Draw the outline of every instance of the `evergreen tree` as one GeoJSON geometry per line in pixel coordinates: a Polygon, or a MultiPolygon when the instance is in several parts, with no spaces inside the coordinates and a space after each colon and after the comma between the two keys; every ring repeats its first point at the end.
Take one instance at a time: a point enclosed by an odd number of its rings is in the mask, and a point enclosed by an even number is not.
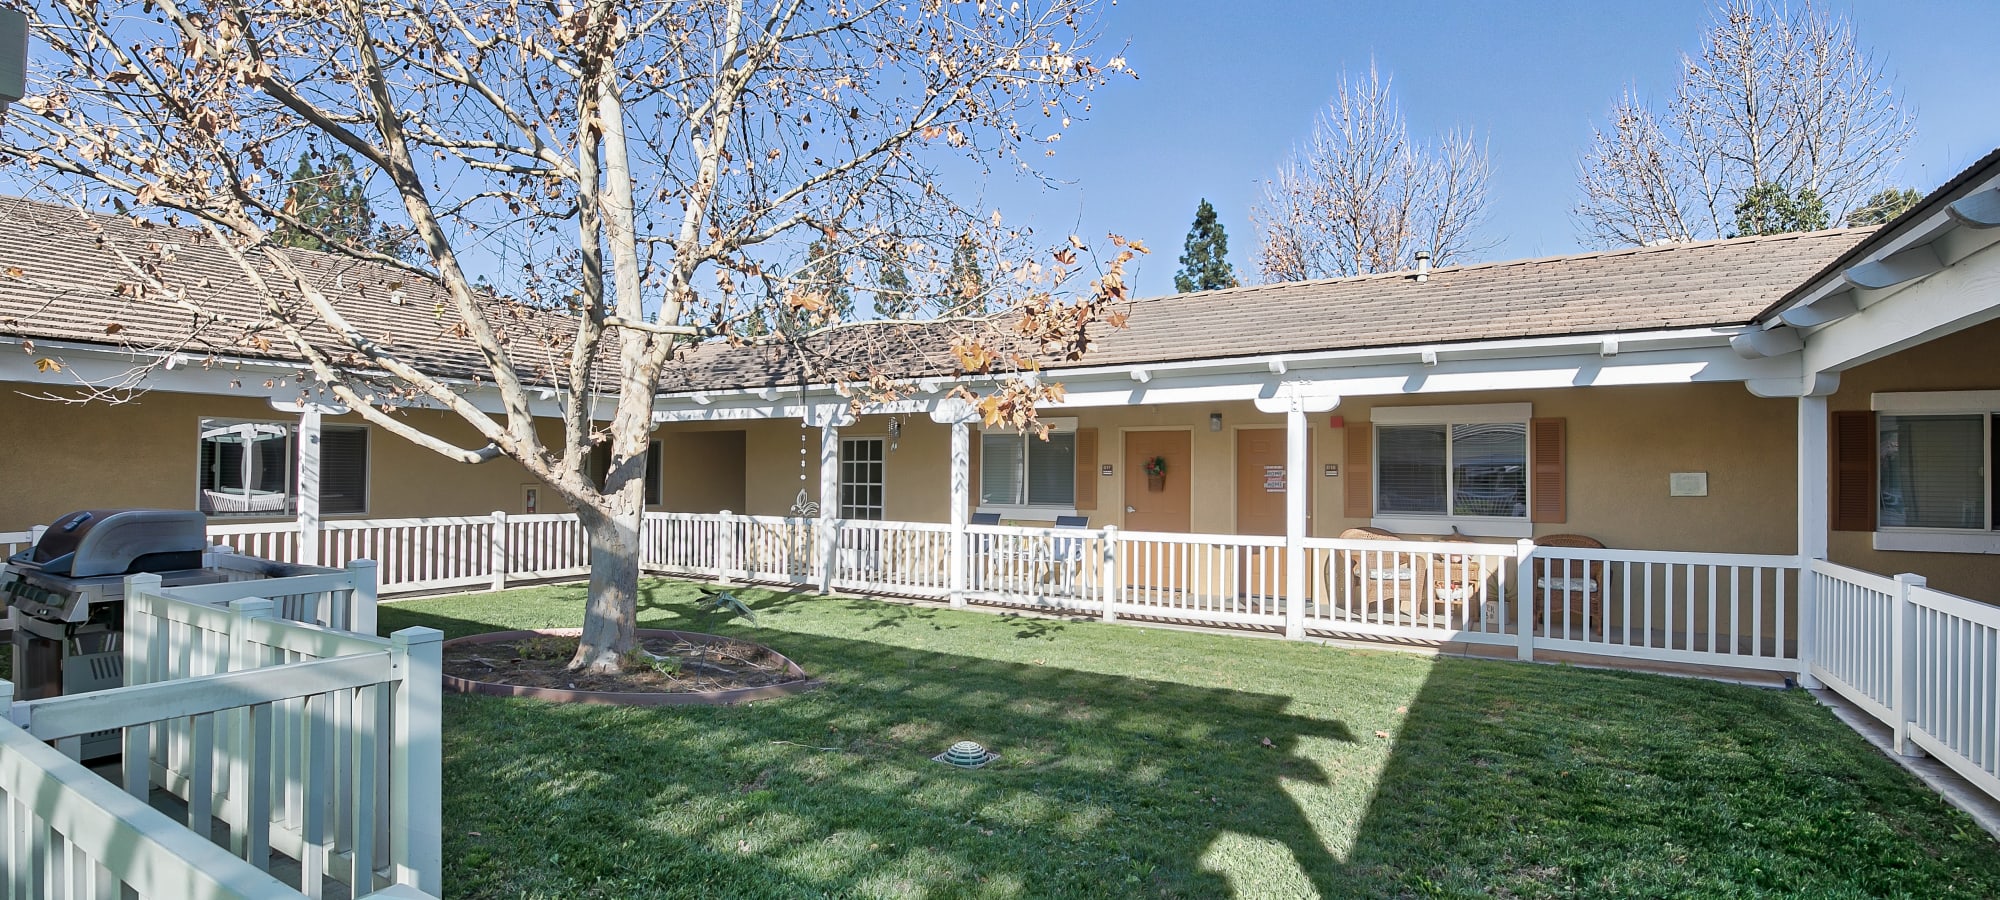
{"type": "Polygon", "coordinates": [[[947,316],[981,316],[987,313],[986,281],[978,259],[977,244],[969,233],[959,239],[953,253],[947,282],[944,305],[947,316]]]}
{"type": "Polygon", "coordinates": [[[1763,182],[1749,189],[1735,209],[1738,236],[1762,235],[1821,230],[1829,225],[1829,216],[1817,192],[1810,187],[1801,187],[1795,194],[1779,183],[1763,182]]]}
{"type": "Polygon", "coordinates": [[[1921,201],[1923,195],[1913,188],[1887,188],[1873,195],[1860,207],[1846,217],[1845,224],[1850,227],[1858,227],[1884,224],[1900,215],[1921,201]]]}
{"type": "Polygon", "coordinates": [[[906,268],[905,252],[901,243],[897,242],[890,247],[878,264],[874,294],[874,306],[878,316],[889,319],[906,319],[915,317],[921,313],[906,268]]]}
{"type": "Polygon", "coordinates": [[[285,208],[304,225],[320,233],[280,225],[273,238],[279,245],[311,250],[326,250],[327,244],[319,234],[345,245],[387,250],[403,255],[396,247],[402,243],[386,233],[378,234],[374,215],[350,157],[344,154],[336,155],[326,164],[316,166],[302,153],[291,177],[285,208]]]}
{"type": "Polygon", "coordinates": [[[786,312],[781,318],[780,329],[790,335],[853,318],[853,306],[850,288],[840,254],[825,240],[816,240],[808,246],[806,266],[801,270],[797,291],[804,296],[817,297],[818,309],[786,305],[786,312]]]}
{"type": "Polygon", "coordinates": [[[1236,287],[1239,283],[1232,266],[1227,260],[1227,237],[1212,205],[1205,198],[1200,201],[1193,224],[1185,239],[1184,252],[1180,259],[1181,269],[1175,276],[1176,290],[1182,293],[1236,287]]]}

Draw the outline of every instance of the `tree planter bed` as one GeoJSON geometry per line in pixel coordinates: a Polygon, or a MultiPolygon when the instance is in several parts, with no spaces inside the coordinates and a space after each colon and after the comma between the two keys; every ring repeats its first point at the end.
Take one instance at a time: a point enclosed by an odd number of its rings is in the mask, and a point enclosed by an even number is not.
{"type": "MultiPolygon", "coordinates": [[[[767,647],[747,641],[708,634],[659,629],[639,629],[636,636],[641,645],[669,643],[682,648],[693,646],[700,655],[681,660],[681,666],[699,671],[723,668],[703,661],[710,656],[756,667],[760,677],[776,677],[776,682],[724,689],[696,690],[663,689],[619,691],[514,684],[501,680],[483,680],[472,673],[483,665],[498,672],[491,659],[480,658],[474,649],[483,645],[509,645],[537,639],[566,639],[572,642],[580,635],[580,628],[493,632],[457,638],[444,642],[445,667],[444,686],[453,692],[536,699],[551,702],[638,706],[723,705],[788,696],[818,688],[825,682],[810,678],[796,663],[767,647]]],[[[521,663],[520,657],[511,657],[503,663],[521,663]]]]}

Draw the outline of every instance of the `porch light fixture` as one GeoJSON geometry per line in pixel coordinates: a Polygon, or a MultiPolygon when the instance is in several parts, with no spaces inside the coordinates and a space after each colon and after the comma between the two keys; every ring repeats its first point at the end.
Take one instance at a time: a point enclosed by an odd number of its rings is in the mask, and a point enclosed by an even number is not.
{"type": "Polygon", "coordinates": [[[1212,432],[1220,432],[1223,428],[1223,420],[1222,413],[1211,413],[1209,417],[1209,430],[1212,432]]]}
{"type": "Polygon", "coordinates": [[[931,758],[935,761],[963,769],[974,769],[981,768],[999,757],[998,753],[989,751],[977,742],[966,740],[956,743],[946,751],[931,758]]]}

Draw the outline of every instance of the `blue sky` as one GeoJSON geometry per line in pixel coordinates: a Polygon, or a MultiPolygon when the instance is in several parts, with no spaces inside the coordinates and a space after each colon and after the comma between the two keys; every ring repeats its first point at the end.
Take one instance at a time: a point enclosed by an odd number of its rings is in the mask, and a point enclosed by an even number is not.
{"type": "MultiPolygon", "coordinates": [[[[1342,70],[1365,70],[1371,58],[1394,82],[1414,135],[1428,136],[1454,126],[1471,127],[1487,139],[1493,166],[1487,236],[1496,242],[1487,259],[1508,259],[1576,252],[1580,247],[1567,212],[1575,197],[1575,163],[1596,122],[1628,83],[1661,100],[1674,88],[1680,52],[1694,52],[1711,5],[1683,0],[1649,2],[1413,3],[1216,2],[1212,0],[1125,0],[1106,10],[1106,40],[1123,43],[1140,79],[1115,81],[1098,95],[1093,112],[1064,138],[1042,172],[1067,183],[1057,191],[998,176],[983,188],[987,204],[1045,234],[1118,232],[1144,240],[1154,251],[1139,270],[1139,296],[1170,293],[1183,239],[1200,197],[1214,202],[1230,237],[1232,262],[1251,273],[1254,236],[1247,217],[1260,183],[1307,132],[1342,70]]],[[[1864,1],[1831,7],[1849,15],[1862,42],[1884,61],[1918,115],[1917,136],[1898,171],[1898,181],[1927,191],[2000,143],[2000,70],[1991,65],[1991,39],[2000,11],[1994,0],[1864,1]]]]}

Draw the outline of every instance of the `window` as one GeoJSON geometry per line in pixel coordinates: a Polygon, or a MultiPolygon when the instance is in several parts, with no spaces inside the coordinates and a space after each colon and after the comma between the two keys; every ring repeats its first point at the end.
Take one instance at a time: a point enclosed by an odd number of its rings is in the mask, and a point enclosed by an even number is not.
{"type": "Polygon", "coordinates": [[[839,517],[843,519],[880,520],[884,519],[885,441],[878,437],[842,438],[840,452],[839,517]]]}
{"type": "Polygon", "coordinates": [[[1918,415],[1881,414],[1877,418],[1879,527],[1976,531],[1993,531],[1991,512],[1994,486],[1990,484],[1994,414],[1918,415]]]}
{"type": "Polygon", "coordinates": [[[1995,459],[1995,432],[2000,430],[2000,391],[1940,391],[1872,394],[1870,411],[1832,411],[1833,490],[1829,500],[1830,525],[1834,530],[1872,531],[1875,550],[1977,553],[2000,553],[2000,526],[1995,511],[2000,489],[1991,475],[1995,459]]]}
{"type": "Polygon", "coordinates": [[[1528,411],[1524,403],[1483,406],[1380,409],[1374,413],[1376,446],[1375,514],[1381,516],[1527,519],[1529,498],[1528,411]]]}
{"type": "MultiPolygon", "coordinates": [[[[198,510],[212,516],[286,516],[298,514],[298,429],[295,423],[248,421],[204,418],[199,421],[198,456],[198,510]]],[[[367,430],[361,427],[326,426],[321,429],[319,452],[319,506],[321,514],[358,514],[366,511],[367,430]]]]}
{"type": "MultiPolygon", "coordinates": [[[[661,442],[656,440],[649,442],[644,472],[644,490],[643,503],[649,506],[663,505],[663,451],[661,442]]],[[[601,488],[609,474],[610,466],[610,450],[608,442],[592,445],[589,463],[592,480],[601,488]]]]}
{"type": "Polygon", "coordinates": [[[1025,434],[1007,430],[984,431],[981,436],[979,502],[983,506],[1074,508],[1076,503],[1076,471],[1077,437],[1074,419],[1043,420],[1052,427],[1045,440],[1031,432],[1025,434]]]}

